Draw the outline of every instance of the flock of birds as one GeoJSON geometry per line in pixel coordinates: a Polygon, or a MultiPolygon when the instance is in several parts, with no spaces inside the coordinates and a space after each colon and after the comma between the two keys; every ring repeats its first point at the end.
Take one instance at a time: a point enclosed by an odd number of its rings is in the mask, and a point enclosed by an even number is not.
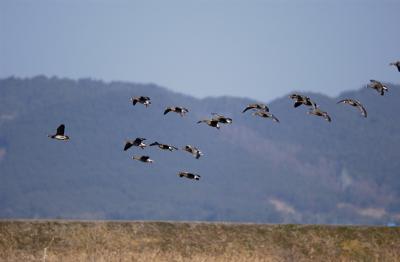
{"type": "MultiPolygon", "coordinates": [[[[296,108],[302,105],[310,107],[308,114],[319,116],[325,119],[326,121],[331,122],[332,120],[328,113],[320,109],[319,105],[316,103],[309,97],[299,94],[294,93],[288,97],[294,101],[294,107],[296,108]]],[[[177,147],[170,145],[160,143],[156,141],[148,145],[145,142],[146,138],[139,137],[135,139],[126,141],[123,151],[126,151],[132,147],[139,147],[143,149],[148,146],[157,146],[162,150],[174,151],[179,149],[177,147]]],[[[249,110],[253,110],[253,115],[264,118],[268,118],[275,122],[280,123],[279,119],[273,115],[267,105],[260,103],[253,103],[255,104],[250,104],[241,112],[244,113],[249,110]]],[[[232,124],[233,119],[220,114],[212,113],[212,118],[199,120],[197,124],[204,123],[211,127],[220,129],[220,124],[232,124]]],[[[368,113],[362,103],[357,100],[349,98],[347,98],[337,102],[337,104],[346,104],[358,108],[362,116],[366,118],[368,113]]],[[[375,80],[371,80],[367,87],[374,89],[382,96],[388,91],[388,87],[379,81],[375,80]]],[[[61,124],[56,130],[56,134],[47,136],[53,139],[65,141],[70,140],[69,136],[65,135],[65,125],[61,124]]],[[[138,103],[147,107],[151,105],[151,101],[150,97],[144,96],[137,96],[130,99],[134,107],[138,103]]],[[[183,117],[190,111],[187,108],[179,106],[175,106],[171,107],[167,107],[164,112],[165,115],[173,111],[183,117]]],[[[186,145],[181,149],[191,154],[198,160],[203,154],[197,147],[190,145],[186,145]]],[[[200,180],[201,176],[195,173],[184,171],[178,173],[178,177],[184,177],[189,179],[200,180]]],[[[134,156],[131,159],[147,163],[153,163],[154,161],[147,155],[134,156]]],[[[391,66],[395,66],[400,73],[400,61],[397,61],[389,64],[391,66]]]]}

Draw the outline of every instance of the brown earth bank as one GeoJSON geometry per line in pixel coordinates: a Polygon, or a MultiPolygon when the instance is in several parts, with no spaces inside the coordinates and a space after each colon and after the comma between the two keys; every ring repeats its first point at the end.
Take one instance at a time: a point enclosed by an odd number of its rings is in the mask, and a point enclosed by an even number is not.
{"type": "Polygon", "coordinates": [[[400,261],[400,227],[391,227],[347,226],[246,224],[187,222],[139,222],[117,221],[76,221],[54,220],[1,220],[0,225],[0,261],[152,261],[400,261]]]}

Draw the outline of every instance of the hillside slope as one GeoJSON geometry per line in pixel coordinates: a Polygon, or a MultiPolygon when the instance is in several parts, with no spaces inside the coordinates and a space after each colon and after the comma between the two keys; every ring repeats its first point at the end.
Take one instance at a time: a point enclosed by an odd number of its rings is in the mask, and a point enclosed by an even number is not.
{"type": "Polygon", "coordinates": [[[400,163],[397,159],[400,155],[399,86],[390,85],[390,90],[383,98],[369,88],[348,92],[335,99],[319,94],[308,94],[330,113],[333,119],[332,123],[307,115],[305,107],[294,109],[291,101],[286,96],[269,103],[272,112],[282,121],[278,124],[240,112],[253,100],[240,98],[226,97],[198,99],[175,93],[152,84],[136,84],[117,82],[107,83],[89,79],[72,80],[39,76],[27,79],[11,78],[0,80],[0,218],[56,218],[125,219],[233,221],[259,222],[385,224],[391,221],[400,222],[400,163]],[[149,142],[157,141],[181,147],[187,144],[198,146],[206,155],[198,160],[185,152],[161,152],[158,148],[134,149],[124,153],[122,149],[126,138],[147,137],[149,142]],[[211,112],[218,112],[234,118],[234,123],[217,130],[195,122],[209,116],[211,112]],[[344,97],[356,98],[364,103],[369,113],[368,119],[363,119],[353,107],[335,104],[337,100],[344,97]],[[65,143],[50,140],[47,136],[61,123],[65,123],[72,140],[65,143]],[[182,118],[175,114],[163,115],[164,107],[172,105],[181,105],[190,108],[187,117],[182,118]],[[140,105],[133,107],[129,101],[130,96],[149,95],[154,103],[147,109],[140,105]],[[180,179],[175,175],[182,170],[198,172],[203,178],[198,182],[180,179]],[[129,159],[134,154],[148,154],[156,161],[152,166],[129,159]]]}
{"type": "Polygon", "coordinates": [[[400,228],[337,226],[232,224],[212,223],[135,222],[46,221],[0,221],[0,259],[7,261],[156,261],[341,261],[400,261],[400,228]]]}

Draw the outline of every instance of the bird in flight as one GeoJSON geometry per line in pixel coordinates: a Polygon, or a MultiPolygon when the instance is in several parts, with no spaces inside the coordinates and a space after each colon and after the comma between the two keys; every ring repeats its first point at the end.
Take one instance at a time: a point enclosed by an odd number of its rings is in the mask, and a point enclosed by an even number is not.
{"type": "Polygon", "coordinates": [[[232,122],[232,118],[226,117],[222,115],[216,113],[212,113],[213,117],[212,120],[215,120],[219,122],[220,123],[227,124],[231,124],[232,122]]]}
{"type": "Polygon", "coordinates": [[[363,105],[358,101],[353,99],[345,99],[338,101],[337,104],[343,103],[341,104],[346,104],[350,105],[354,107],[357,107],[361,113],[364,117],[367,117],[367,112],[363,105]]]}
{"type": "Polygon", "coordinates": [[[331,118],[328,114],[327,112],[323,111],[317,107],[315,108],[314,108],[309,111],[308,110],[308,114],[310,114],[323,117],[326,121],[331,122],[331,118]]]}
{"type": "Polygon", "coordinates": [[[386,86],[380,82],[376,80],[370,80],[370,82],[367,86],[373,89],[374,89],[383,96],[384,94],[384,92],[388,92],[388,90],[387,86],[386,86]]]}
{"type": "Polygon", "coordinates": [[[190,145],[185,145],[187,146],[183,147],[183,150],[188,152],[192,154],[196,159],[199,159],[203,154],[198,148],[190,145]]]}
{"type": "Polygon", "coordinates": [[[187,113],[190,111],[186,108],[177,106],[175,107],[167,107],[164,112],[164,116],[165,115],[170,112],[174,112],[180,114],[181,118],[182,117],[187,113]]]}
{"type": "Polygon", "coordinates": [[[269,112],[269,107],[264,104],[260,103],[256,103],[254,104],[250,104],[241,112],[244,113],[249,110],[252,109],[262,110],[265,111],[269,112]]]}
{"type": "Polygon", "coordinates": [[[218,120],[210,119],[212,120],[206,119],[202,120],[201,120],[197,122],[198,124],[201,123],[205,123],[210,126],[213,127],[218,128],[216,129],[220,129],[219,121],[218,120]]]}
{"type": "Polygon", "coordinates": [[[133,156],[132,159],[135,160],[136,160],[147,163],[152,163],[155,161],[149,158],[151,157],[147,156],[143,155],[145,156],[133,156]]]}
{"type": "Polygon", "coordinates": [[[68,136],[64,134],[65,130],[65,126],[66,125],[62,124],[57,128],[56,133],[55,135],[49,135],[47,136],[53,139],[65,141],[70,139],[69,136],[68,136]]]}
{"type": "Polygon", "coordinates": [[[125,151],[132,147],[133,146],[137,146],[143,149],[147,146],[143,141],[147,139],[145,138],[137,138],[134,140],[130,140],[126,141],[124,148],[124,152],[125,151]]]}
{"type": "Polygon", "coordinates": [[[273,120],[273,121],[278,123],[280,122],[278,118],[275,117],[272,113],[264,111],[258,111],[254,113],[253,114],[253,115],[265,118],[269,118],[273,120]]]}
{"type": "Polygon", "coordinates": [[[138,97],[133,97],[130,99],[134,107],[137,103],[140,103],[144,105],[146,106],[144,107],[148,107],[151,103],[150,98],[146,96],[136,96],[138,97]]]}
{"type": "Polygon", "coordinates": [[[178,150],[178,148],[167,144],[162,144],[156,141],[156,142],[150,144],[149,146],[157,146],[161,149],[163,150],[167,150],[171,151],[178,150]]]}
{"type": "Polygon", "coordinates": [[[295,101],[294,106],[295,108],[301,105],[312,106],[314,108],[318,107],[317,106],[317,104],[308,97],[303,95],[295,94],[296,93],[292,94],[288,97],[295,101]]]}
{"type": "Polygon", "coordinates": [[[188,172],[179,172],[178,175],[180,177],[185,177],[189,179],[200,180],[201,175],[200,177],[200,175],[188,172]]]}

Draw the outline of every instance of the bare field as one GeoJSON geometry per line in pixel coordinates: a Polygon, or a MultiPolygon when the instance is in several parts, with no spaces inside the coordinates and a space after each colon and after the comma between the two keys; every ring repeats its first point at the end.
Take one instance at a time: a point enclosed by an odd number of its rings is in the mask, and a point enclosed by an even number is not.
{"type": "Polygon", "coordinates": [[[0,224],[0,261],[7,261],[124,261],[400,261],[400,228],[352,226],[292,225],[234,224],[226,223],[142,222],[98,221],[33,220],[2,220],[0,224]]]}

